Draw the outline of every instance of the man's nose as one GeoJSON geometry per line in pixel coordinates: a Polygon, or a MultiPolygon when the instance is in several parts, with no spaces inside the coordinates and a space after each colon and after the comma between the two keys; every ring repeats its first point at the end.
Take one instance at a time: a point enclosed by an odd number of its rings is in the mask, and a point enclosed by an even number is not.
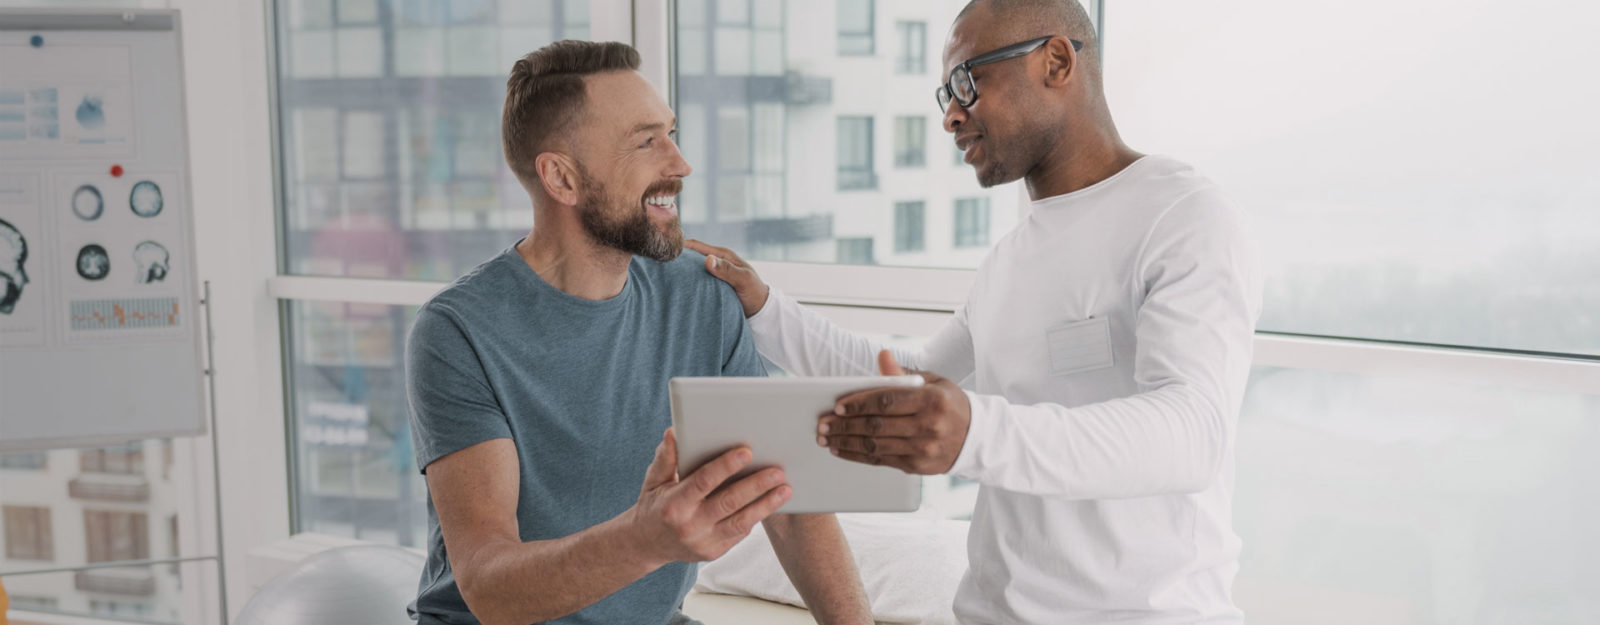
{"type": "Polygon", "coordinates": [[[943,126],[947,133],[956,133],[960,126],[968,120],[968,113],[966,109],[959,104],[956,100],[952,98],[945,108],[943,119],[943,126]]]}
{"type": "Polygon", "coordinates": [[[671,160],[668,171],[665,172],[668,176],[681,178],[686,177],[692,173],[692,168],[683,157],[675,141],[671,143],[671,160]]]}

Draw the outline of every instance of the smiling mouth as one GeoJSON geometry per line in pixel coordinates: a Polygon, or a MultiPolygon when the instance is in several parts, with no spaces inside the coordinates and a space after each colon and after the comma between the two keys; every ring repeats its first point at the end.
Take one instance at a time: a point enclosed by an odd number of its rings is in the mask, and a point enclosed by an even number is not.
{"type": "Polygon", "coordinates": [[[661,213],[669,217],[673,217],[677,216],[677,212],[676,195],[656,195],[645,198],[644,203],[647,211],[661,213]]]}

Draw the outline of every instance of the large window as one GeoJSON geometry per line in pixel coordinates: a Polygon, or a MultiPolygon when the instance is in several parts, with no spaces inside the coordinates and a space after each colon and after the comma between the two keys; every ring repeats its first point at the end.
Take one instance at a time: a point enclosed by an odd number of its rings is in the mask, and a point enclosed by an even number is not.
{"type": "Polygon", "coordinates": [[[279,74],[277,83],[281,138],[285,266],[289,273],[377,278],[451,279],[511,242],[533,224],[527,197],[500,158],[499,119],[506,75],[515,59],[556,39],[587,37],[587,1],[540,1],[347,0],[342,2],[281,0],[278,5],[279,74]]]}
{"type": "Polygon", "coordinates": [[[298,441],[295,466],[298,500],[296,524],[303,530],[373,541],[421,547],[426,541],[426,484],[415,464],[410,435],[402,363],[406,334],[416,311],[414,307],[320,302],[297,302],[289,305],[292,394],[291,401],[298,441]]]}
{"type": "MultiPolygon", "coordinates": [[[[1600,414],[1588,362],[1600,355],[1596,203],[1593,109],[1600,104],[1584,63],[1600,51],[1583,31],[1595,10],[1552,0],[1523,4],[1402,0],[1374,15],[1262,0],[1160,3],[1128,1],[1106,15],[1105,75],[1113,113],[1134,148],[1188,160],[1243,206],[1264,253],[1268,292],[1255,368],[1237,430],[1235,529],[1245,539],[1235,596],[1257,621],[1294,623],[1313,611],[1329,622],[1587,622],[1595,620],[1593,561],[1600,550],[1583,521],[1600,509],[1594,448],[1600,414]],[[1445,343],[1467,349],[1415,349],[1377,345],[1368,340],[1445,343]],[[1272,332],[1332,336],[1307,344],[1272,332]],[[1504,362],[1498,350],[1541,352],[1504,362]],[[1194,71],[1195,50],[1204,50],[1207,72],[1194,71]]],[[[911,73],[916,23],[942,33],[966,0],[806,3],[795,0],[678,0],[666,78],[680,122],[681,149],[694,169],[679,200],[687,233],[762,261],[764,275],[854,331],[915,337],[931,334],[959,302],[940,289],[961,283],[1018,219],[1019,187],[981,189],[943,131],[923,139],[921,166],[897,167],[911,140],[900,120],[936,116],[930,72],[911,73]],[[896,25],[889,44],[875,46],[874,24],[896,25]]],[[[292,274],[447,280],[508,244],[531,224],[531,212],[498,158],[498,82],[509,57],[506,30],[524,23],[543,40],[588,31],[583,2],[418,4],[419,18],[383,2],[374,12],[282,8],[285,267],[292,274]],[[307,74],[296,73],[295,54],[314,56],[307,74]],[[441,43],[399,45],[398,19],[413,40],[441,43]]],[[[284,308],[295,440],[296,528],[415,545],[421,541],[426,493],[411,459],[398,354],[422,287],[347,303],[329,287],[318,301],[290,301],[284,308]]],[[[926,480],[930,515],[960,517],[972,511],[972,484],[926,480]]]]}
{"type": "Polygon", "coordinates": [[[1268,272],[1262,330],[1544,352],[1600,355],[1600,211],[1600,189],[1597,185],[1600,91],[1590,78],[1600,45],[1586,30],[1600,18],[1600,5],[1543,0],[1511,4],[1481,0],[1401,0],[1385,3],[1381,14],[1316,9],[1272,0],[1107,3],[1106,84],[1124,135],[1136,149],[1178,156],[1215,180],[1250,213],[1268,272]],[[1507,32],[1530,45],[1495,53],[1507,32]],[[1193,51],[1205,50],[1207,71],[1195,72],[1193,51]],[[1466,62],[1463,50],[1491,50],[1466,62]]]}
{"type": "Polygon", "coordinates": [[[1593,590],[1600,587],[1600,572],[1588,563],[1600,556],[1600,539],[1592,530],[1591,516],[1600,508],[1600,457],[1591,452],[1600,442],[1600,395],[1520,390],[1497,385],[1441,382],[1436,371],[1410,376],[1341,373],[1258,366],[1252,376],[1237,433],[1235,531],[1244,539],[1234,597],[1252,621],[1272,623],[1591,623],[1600,613],[1593,590]],[[1308,609],[1319,616],[1307,622],[1308,609]]]}
{"type": "MultiPolygon", "coordinates": [[[[515,60],[555,40],[589,37],[588,0],[322,0],[277,0],[278,108],[281,147],[282,269],[292,275],[448,281],[514,243],[534,225],[530,201],[501,158],[500,124],[505,78],[515,60]]],[[[337,302],[290,302],[285,308],[287,380],[292,439],[294,528],[417,547],[425,543],[425,484],[416,468],[410,444],[401,361],[413,307],[337,302]]],[[[725,159],[717,164],[718,196],[729,206],[747,207],[746,198],[763,194],[762,176],[783,165],[773,160],[754,124],[770,112],[742,101],[739,106],[715,110],[692,127],[702,133],[711,125],[710,142],[725,159]]],[[[730,2],[703,22],[723,46],[717,65],[752,73],[774,66],[760,54],[776,55],[770,10],[730,2]],[[753,41],[736,52],[732,43],[753,41]]]]}

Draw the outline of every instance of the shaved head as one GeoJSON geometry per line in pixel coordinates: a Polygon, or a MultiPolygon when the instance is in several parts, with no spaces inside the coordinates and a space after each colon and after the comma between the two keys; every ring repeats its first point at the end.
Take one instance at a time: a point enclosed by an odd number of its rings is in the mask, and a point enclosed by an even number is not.
{"type": "Polygon", "coordinates": [[[1094,22],[1078,0],[971,0],[957,16],[955,23],[960,24],[971,15],[983,14],[986,30],[1002,40],[1014,42],[1050,35],[1059,35],[1082,42],[1083,48],[1078,54],[1079,60],[1095,83],[1099,82],[1101,71],[1098,36],[1094,22]]]}
{"type": "Polygon", "coordinates": [[[954,80],[957,67],[967,67],[964,78],[974,94],[968,105],[951,99],[945,107],[943,125],[974,169],[980,185],[987,187],[1025,178],[1031,197],[1047,197],[1082,187],[1084,182],[1101,180],[1139,156],[1121,142],[1107,104],[1102,79],[1100,40],[1094,23],[1079,0],[971,0],[955,18],[943,52],[943,72],[954,80]],[[968,66],[962,64],[990,52],[1034,40],[1044,41],[1032,51],[1009,59],[968,66]],[[1069,39],[1082,44],[1076,52],[1069,39]]]}

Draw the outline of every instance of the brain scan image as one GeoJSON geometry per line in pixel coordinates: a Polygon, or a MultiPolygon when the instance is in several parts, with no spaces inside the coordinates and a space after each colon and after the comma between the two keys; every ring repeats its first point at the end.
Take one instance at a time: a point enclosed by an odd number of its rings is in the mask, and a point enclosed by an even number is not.
{"type": "Polygon", "coordinates": [[[160,244],[153,241],[145,241],[138,244],[134,249],[133,256],[137,266],[137,283],[144,284],[163,281],[170,270],[170,256],[167,249],[160,244]]]}
{"type": "Polygon", "coordinates": [[[104,247],[97,244],[90,244],[82,247],[78,253],[76,266],[78,274],[86,280],[97,281],[104,279],[110,270],[110,258],[104,247]]]}
{"type": "Polygon", "coordinates": [[[140,217],[153,217],[159,214],[163,208],[163,197],[159,186],[151,181],[145,180],[135,184],[130,194],[130,205],[133,212],[140,217]]]}
{"type": "Polygon", "coordinates": [[[0,292],[0,314],[11,314],[23,291],[23,287],[29,282],[24,266],[28,256],[27,242],[19,230],[7,221],[0,219],[0,279],[5,283],[3,292],[0,292]]]}
{"type": "Polygon", "coordinates": [[[97,95],[85,95],[75,111],[75,116],[80,126],[86,129],[95,130],[105,127],[105,116],[103,98],[97,95]]]}
{"type": "Polygon", "coordinates": [[[104,201],[101,192],[93,185],[86,184],[77,188],[72,197],[72,210],[77,217],[86,221],[92,221],[98,219],[104,212],[104,201]]]}

